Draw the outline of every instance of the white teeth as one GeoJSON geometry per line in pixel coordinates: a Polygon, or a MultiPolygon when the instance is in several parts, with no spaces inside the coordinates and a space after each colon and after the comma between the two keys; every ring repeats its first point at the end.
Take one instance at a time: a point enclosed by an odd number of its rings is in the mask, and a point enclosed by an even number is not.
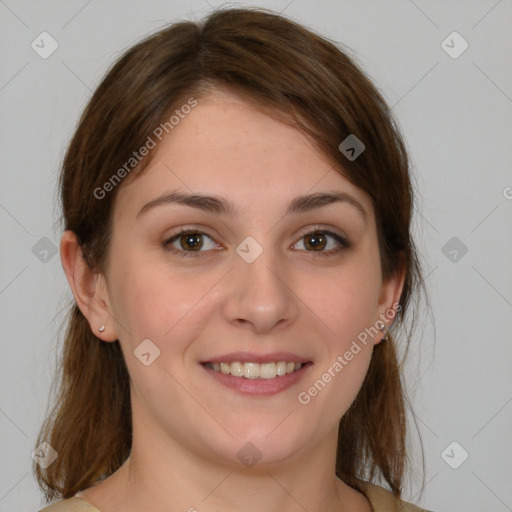
{"type": "Polygon", "coordinates": [[[279,376],[286,375],[287,371],[287,366],[286,362],[282,361],[281,361],[277,363],[276,374],[279,376]]]}
{"type": "Polygon", "coordinates": [[[234,375],[238,376],[240,377],[244,375],[244,366],[239,362],[234,362],[230,364],[231,370],[231,374],[234,375]]]}
{"type": "Polygon", "coordinates": [[[271,379],[277,376],[282,376],[300,369],[304,365],[301,363],[297,363],[281,361],[277,362],[269,362],[261,364],[250,362],[240,363],[242,362],[224,363],[206,363],[206,366],[214,370],[225,374],[229,374],[236,377],[243,377],[253,379],[271,379]]]}
{"type": "Polygon", "coordinates": [[[260,365],[260,378],[264,379],[268,379],[273,378],[277,375],[277,370],[276,363],[272,362],[271,363],[267,363],[263,364],[260,365]]]}

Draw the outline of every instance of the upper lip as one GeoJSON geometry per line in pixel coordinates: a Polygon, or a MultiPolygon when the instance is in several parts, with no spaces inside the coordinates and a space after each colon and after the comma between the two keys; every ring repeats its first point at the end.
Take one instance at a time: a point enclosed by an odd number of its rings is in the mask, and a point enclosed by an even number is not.
{"type": "Polygon", "coordinates": [[[202,363],[208,362],[213,363],[251,362],[258,363],[277,362],[281,361],[299,363],[305,363],[311,361],[300,356],[289,352],[275,352],[266,354],[246,352],[234,352],[227,354],[213,357],[203,360],[202,363]]]}

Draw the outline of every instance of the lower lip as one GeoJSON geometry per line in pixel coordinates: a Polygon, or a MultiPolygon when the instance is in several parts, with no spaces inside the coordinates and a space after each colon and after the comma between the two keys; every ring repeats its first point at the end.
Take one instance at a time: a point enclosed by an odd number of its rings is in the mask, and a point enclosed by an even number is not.
{"type": "Polygon", "coordinates": [[[306,363],[298,370],[288,374],[270,379],[253,379],[242,377],[235,377],[231,375],[216,371],[203,365],[201,365],[209,374],[219,382],[227,387],[233,389],[242,394],[254,396],[271,396],[283,391],[297,383],[304,375],[308,370],[312,363],[306,363]]]}

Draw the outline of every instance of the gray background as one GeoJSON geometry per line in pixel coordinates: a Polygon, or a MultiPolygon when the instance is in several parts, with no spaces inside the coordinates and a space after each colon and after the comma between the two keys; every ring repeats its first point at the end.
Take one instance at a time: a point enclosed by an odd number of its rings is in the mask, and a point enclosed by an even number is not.
{"type": "MultiPolygon", "coordinates": [[[[417,454],[420,434],[426,454],[425,490],[419,503],[435,511],[496,512],[512,510],[512,378],[510,367],[512,352],[512,63],[512,0],[448,1],[404,0],[382,1],[336,1],[275,0],[256,3],[283,13],[354,49],[364,70],[370,75],[392,107],[408,142],[419,192],[415,223],[415,237],[424,262],[435,324],[423,313],[413,344],[406,373],[418,426],[412,438],[412,448],[417,454]],[[452,36],[443,42],[455,30],[470,46],[459,56],[463,41],[452,36]]],[[[30,470],[31,455],[48,399],[58,345],[58,330],[70,293],[56,251],[60,237],[55,182],[65,148],[87,99],[109,65],[132,43],[165,24],[184,17],[198,19],[221,2],[198,0],[183,2],[159,0],[133,1],[32,1],[0,0],[0,41],[2,52],[0,67],[0,218],[1,240],[0,281],[1,348],[0,369],[0,511],[37,511],[42,499],[30,470]],[[60,45],[46,60],[40,57],[30,46],[46,30],[60,45]]],[[[405,498],[418,501],[421,463],[417,457],[405,498]]]]}

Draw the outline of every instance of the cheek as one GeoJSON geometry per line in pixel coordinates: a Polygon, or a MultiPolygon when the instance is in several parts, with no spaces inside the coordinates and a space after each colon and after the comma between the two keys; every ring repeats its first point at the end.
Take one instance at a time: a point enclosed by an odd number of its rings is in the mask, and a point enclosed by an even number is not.
{"type": "Polygon", "coordinates": [[[172,352],[182,351],[187,343],[201,333],[201,318],[207,319],[209,311],[214,307],[215,286],[220,276],[214,272],[199,277],[192,268],[189,272],[175,271],[164,261],[149,261],[141,254],[133,252],[120,259],[121,263],[112,269],[112,290],[115,290],[111,303],[114,316],[118,322],[118,335],[123,344],[133,349],[144,339],[151,339],[158,347],[167,351],[172,344],[172,352]]]}
{"type": "Polygon", "coordinates": [[[333,279],[333,275],[318,281],[322,286],[316,289],[323,292],[309,295],[308,305],[326,327],[324,331],[327,354],[308,382],[304,400],[317,400],[318,406],[328,407],[332,404],[333,415],[341,416],[348,408],[355,398],[363,382],[368,369],[372,354],[374,339],[380,332],[374,328],[378,318],[377,308],[380,289],[380,268],[374,254],[368,251],[368,257],[360,257],[351,261],[351,265],[341,266],[333,279]]]}
{"type": "Polygon", "coordinates": [[[331,343],[338,346],[340,350],[363,330],[372,326],[378,318],[378,303],[381,285],[380,268],[374,257],[358,257],[341,266],[336,271],[320,276],[316,276],[312,283],[310,278],[305,278],[301,285],[300,296],[306,298],[305,302],[311,311],[327,326],[331,343]]]}
{"type": "Polygon", "coordinates": [[[298,398],[299,403],[310,409],[311,416],[328,416],[331,420],[326,422],[327,425],[338,422],[354,401],[365,379],[371,359],[373,346],[369,343],[363,343],[356,339],[351,339],[349,335],[346,340],[331,342],[329,357],[316,367],[301,389],[298,398]]]}

